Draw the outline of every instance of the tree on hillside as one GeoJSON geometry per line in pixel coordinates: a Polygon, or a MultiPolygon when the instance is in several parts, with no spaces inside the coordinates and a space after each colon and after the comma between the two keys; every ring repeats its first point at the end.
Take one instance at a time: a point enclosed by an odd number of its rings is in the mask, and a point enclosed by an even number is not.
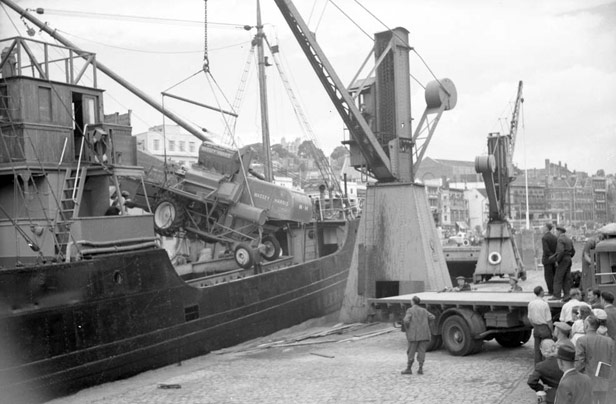
{"type": "Polygon", "coordinates": [[[343,146],[337,146],[332,152],[330,156],[331,160],[336,160],[342,157],[346,157],[349,153],[349,151],[343,146]]]}
{"type": "Polygon", "coordinates": [[[343,146],[337,146],[333,151],[330,156],[331,157],[332,165],[336,170],[338,170],[342,168],[344,164],[345,158],[349,155],[349,151],[343,146]]]}
{"type": "Polygon", "coordinates": [[[243,151],[248,148],[252,149],[254,153],[253,156],[253,162],[264,163],[265,161],[265,154],[263,148],[263,144],[261,143],[256,143],[245,146],[240,150],[243,155],[243,151]]]}
{"type": "Polygon", "coordinates": [[[294,157],[295,156],[291,153],[285,148],[280,144],[276,144],[272,146],[272,151],[276,152],[280,158],[294,157]]]}
{"type": "Polygon", "coordinates": [[[317,148],[311,140],[305,140],[299,145],[298,149],[298,153],[300,157],[317,159],[315,158],[325,159],[325,155],[321,149],[317,148]]]}

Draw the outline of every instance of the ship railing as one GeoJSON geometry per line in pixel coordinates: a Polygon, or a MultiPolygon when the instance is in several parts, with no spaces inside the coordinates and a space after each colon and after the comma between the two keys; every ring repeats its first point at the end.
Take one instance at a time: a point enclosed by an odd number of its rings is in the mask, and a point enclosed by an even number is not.
{"type": "Polygon", "coordinates": [[[5,79],[12,76],[22,76],[36,78],[51,81],[57,81],[75,85],[80,83],[87,71],[91,69],[92,87],[97,87],[97,76],[96,57],[93,53],[23,37],[14,37],[0,40],[0,49],[2,49],[2,56],[0,60],[0,75],[5,79]],[[58,64],[63,65],[61,69],[51,69],[50,67],[58,64]],[[60,55],[56,59],[53,55],[60,55]]]}

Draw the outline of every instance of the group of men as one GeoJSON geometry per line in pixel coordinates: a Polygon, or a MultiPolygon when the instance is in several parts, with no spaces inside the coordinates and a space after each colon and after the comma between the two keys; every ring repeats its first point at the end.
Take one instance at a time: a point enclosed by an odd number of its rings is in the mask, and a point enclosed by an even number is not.
{"type": "Polygon", "coordinates": [[[546,284],[548,289],[547,294],[551,296],[550,300],[559,300],[568,298],[572,283],[571,269],[572,263],[571,258],[575,255],[575,251],[572,240],[566,234],[566,229],[561,226],[556,226],[558,235],[552,234],[553,225],[547,222],[544,226],[544,233],[542,237],[542,248],[543,252],[542,259],[546,284]]]}
{"type": "Polygon", "coordinates": [[[580,292],[577,288],[570,289],[571,299],[562,307],[559,321],[553,323],[549,304],[544,300],[545,292],[540,285],[533,290],[536,296],[528,305],[528,319],[533,327],[533,334],[535,342],[535,369],[528,379],[528,384],[532,389],[545,396],[547,403],[584,403],[603,404],[616,402],[616,371],[611,371],[611,367],[616,365],[616,307],[614,307],[614,295],[609,292],[601,292],[599,301],[584,302],[580,292]],[[598,332],[604,320],[606,332],[598,332]],[[574,327],[578,329],[572,341],[574,327]]]}

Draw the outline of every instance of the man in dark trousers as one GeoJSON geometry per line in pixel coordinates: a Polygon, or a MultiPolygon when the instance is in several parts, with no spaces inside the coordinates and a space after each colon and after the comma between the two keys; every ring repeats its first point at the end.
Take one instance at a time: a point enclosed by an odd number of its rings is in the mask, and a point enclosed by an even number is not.
{"type": "Polygon", "coordinates": [[[563,345],[558,348],[557,357],[559,368],[563,371],[563,375],[559,383],[556,393],[554,404],[592,404],[592,383],[590,377],[577,371],[574,366],[575,358],[575,349],[568,345],[563,345]]]}
{"type": "Polygon", "coordinates": [[[407,355],[408,353],[407,367],[401,374],[412,374],[412,365],[417,353],[417,360],[419,364],[418,374],[423,374],[423,366],[425,358],[425,354],[431,338],[430,326],[429,322],[434,320],[435,316],[425,309],[419,306],[420,302],[420,297],[414,296],[411,302],[411,307],[406,312],[403,322],[405,327],[408,344],[407,355]]]}
{"type": "Polygon", "coordinates": [[[527,381],[530,388],[537,392],[544,391],[546,392],[546,402],[549,404],[553,404],[559,382],[563,374],[558,365],[554,341],[550,339],[545,339],[541,341],[541,353],[546,359],[536,364],[534,371],[532,372],[527,381]]]}
{"type": "Polygon", "coordinates": [[[572,284],[571,271],[572,262],[571,258],[574,256],[575,252],[572,241],[566,234],[566,229],[561,226],[557,226],[558,235],[556,251],[550,258],[551,261],[556,263],[556,271],[554,279],[554,292],[551,300],[558,300],[568,298],[572,284]],[[561,292],[563,293],[561,298],[561,292]]]}
{"type": "Polygon", "coordinates": [[[550,261],[550,257],[556,252],[557,238],[552,232],[552,223],[546,223],[543,228],[544,232],[542,239],[542,250],[543,248],[542,262],[544,269],[544,275],[549,295],[553,295],[554,289],[555,264],[550,261]]]}

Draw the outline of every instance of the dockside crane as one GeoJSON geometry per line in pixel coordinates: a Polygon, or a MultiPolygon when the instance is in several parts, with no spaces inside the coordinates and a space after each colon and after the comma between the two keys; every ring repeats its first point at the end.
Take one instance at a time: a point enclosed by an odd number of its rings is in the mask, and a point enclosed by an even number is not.
{"type": "Polygon", "coordinates": [[[399,27],[375,34],[375,43],[372,51],[375,59],[374,76],[363,80],[359,86],[345,87],[291,0],[274,0],[310,64],[350,133],[351,166],[376,179],[377,183],[368,185],[355,248],[357,260],[353,259],[341,315],[341,321],[358,321],[366,319],[368,305],[367,298],[438,289],[452,286],[434,221],[430,212],[424,187],[415,183],[414,175],[443,112],[455,108],[457,95],[453,81],[441,78],[428,84],[425,92],[426,108],[416,130],[412,131],[410,84],[408,30],[399,27]]]}
{"type": "Polygon", "coordinates": [[[508,220],[510,213],[509,199],[510,183],[515,179],[514,174],[512,159],[515,148],[520,110],[523,102],[523,82],[520,80],[512,114],[509,134],[490,133],[487,140],[488,154],[476,157],[475,162],[476,172],[482,174],[484,180],[489,206],[489,214],[485,237],[481,249],[474,275],[474,281],[487,280],[494,275],[526,278],[522,261],[515,242],[511,225],[508,220]]]}

